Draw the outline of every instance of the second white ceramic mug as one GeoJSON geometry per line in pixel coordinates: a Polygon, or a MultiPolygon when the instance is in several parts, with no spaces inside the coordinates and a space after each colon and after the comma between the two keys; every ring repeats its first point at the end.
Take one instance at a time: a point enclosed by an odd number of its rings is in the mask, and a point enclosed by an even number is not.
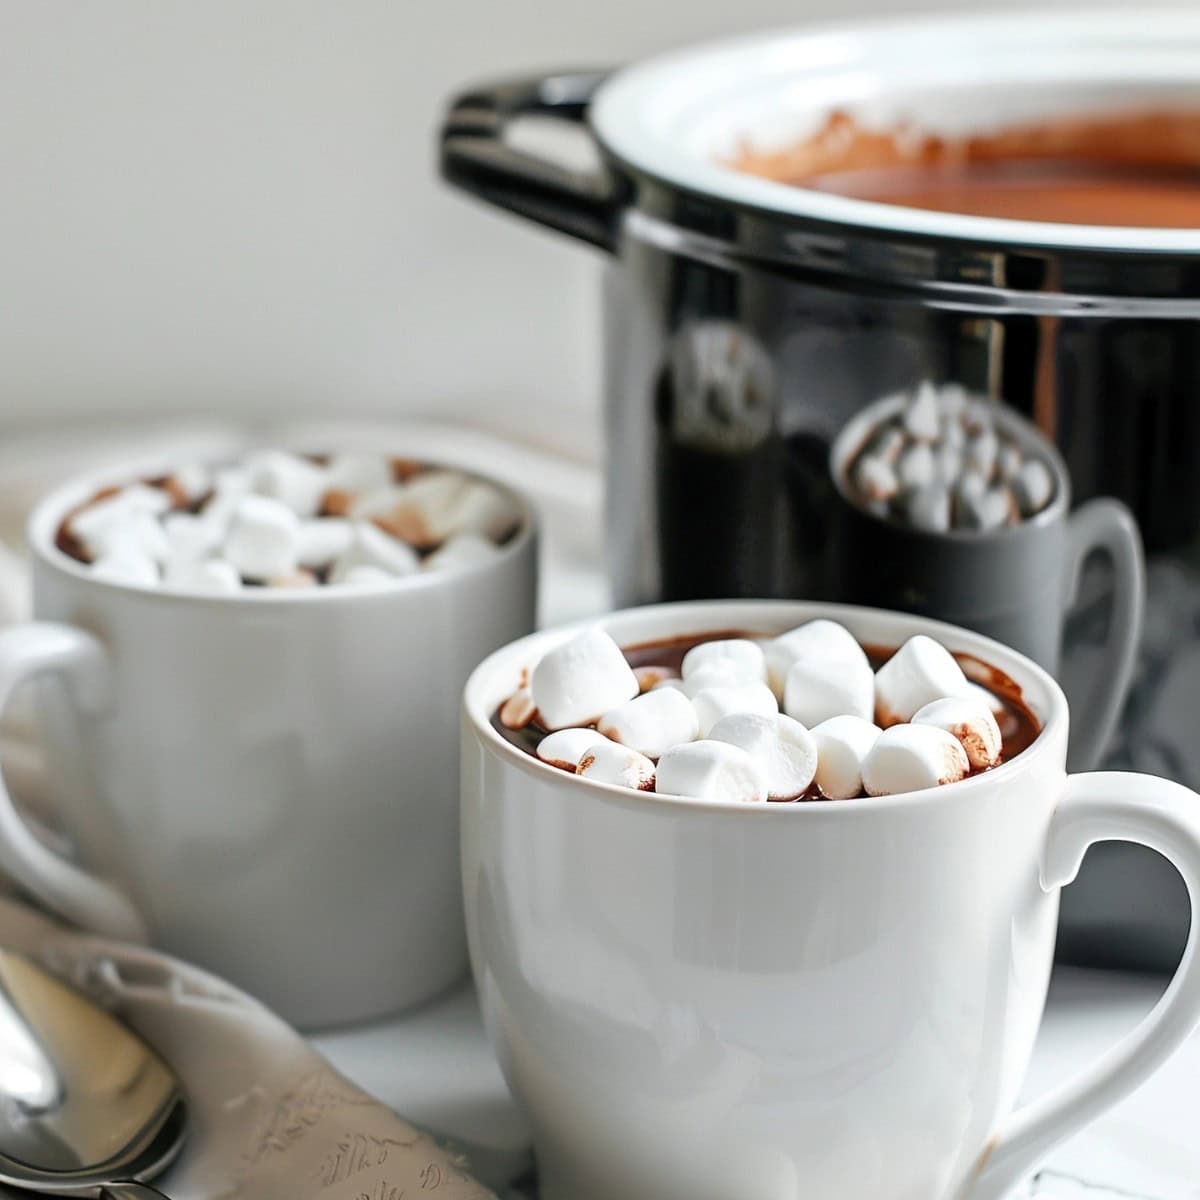
{"type": "Polygon", "coordinates": [[[1200,796],[1163,779],[1116,773],[1067,776],[1068,703],[1052,677],[1029,660],[976,634],[914,616],[840,606],[774,602],[713,602],[629,610],[602,622],[623,646],[728,629],[774,634],[818,616],[840,620],[863,642],[890,647],[925,632],[1011,676],[1043,727],[1035,743],[1003,766],[953,785],[904,795],[836,802],[737,806],[637,793],[576,778],[514,747],[491,726],[492,713],[545,651],[572,631],[538,633],[492,655],[466,685],[463,725],[463,870],[470,949],[488,1030],[506,1078],[531,1117],[544,1200],[998,1200],[1051,1147],[1143,1081],[1178,1047],[1200,1019],[1200,965],[1195,918],[1182,963],[1161,1002],[1139,1027],[1083,1073],[1030,1105],[1014,1109],[1040,1020],[1052,963],[1060,889],[1072,879],[1089,844],[1108,839],[1135,841],[1164,853],[1182,873],[1194,905],[1200,888],[1200,796]]]}
{"type": "Polygon", "coordinates": [[[482,655],[535,625],[536,532],[533,514],[514,496],[523,519],[521,531],[487,563],[399,579],[386,585],[244,590],[232,595],[194,595],[104,582],[54,546],[62,515],[105,485],[162,472],[128,469],[75,482],[41,502],[29,522],[36,622],[0,633],[0,709],[20,684],[38,677],[41,727],[56,817],[77,852],[69,861],[33,832],[0,784],[0,865],[51,909],[85,928],[123,938],[144,939],[228,978],[298,1025],[309,1027],[368,1018],[416,1004],[448,986],[467,970],[458,863],[456,711],[463,681],[482,655]]]}

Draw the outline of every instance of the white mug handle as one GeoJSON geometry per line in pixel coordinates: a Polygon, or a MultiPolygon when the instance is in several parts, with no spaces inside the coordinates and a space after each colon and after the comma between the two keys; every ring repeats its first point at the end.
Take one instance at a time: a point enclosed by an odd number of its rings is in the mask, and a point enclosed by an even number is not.
{"type": "Polygon", "coordinates": [[[1104,650],[1103,679],[1093,681],[1086,694],[1071,699],[1073,718],[1069,765],[1074,770],[1089,770],[1097,764],[1115,729],[1133,677],[1141,641],[1145,596],[1145,569],[1140,535],[1134,516],[1122,502],[1111,498],[1097,498],[1084,503],[1069,516],[1066,528],[1068,541],[1064,596],[1068,605],[1076,596],[1085,560],[1096,549],[1107,554],[1113,565],[1113,606],[1104,650]]]}
{"type": "Polygon", "coordinates": [[[963,1194],[970,1200],[997,1200],[1034,1168],[1050,1148],[1085,1125],[1148,1078],[1181,1046],[1200,1022],[1200,958],[1195,951],[1200,929],[1200,796],[1181,785],[1155,777],[1120,771],[1070,776],[1049,828],[1041,866],[1041,887],[1048,892],[1071,883],[1089,846],[1098,841],[1119,840],[1145,845],[1164,855],[1179,870],[1188,890],[1193,918],[1182,960],[1161,999],[1139,1025],[1084,1072],[1009,1115],[989,1141],[963,1194]]]}
{"type": "MultiPolygon", "coordinates": [[[[16,807],[0,773],[0,868],[44,905],[79,927],[122,940],[147,941],[148,933],[143,919],[127,896],[111,883],[89,873],[50,849],[26,824],[16,807]]],[[[17,686],[36,676],[53,672],[63,678],[79,711],[93,715],[103,712],[111,698],[111,672],[107,651],[93,635],[67,624],[37,622],[0,631],[0,714],[5,710],[17,686]]]]}

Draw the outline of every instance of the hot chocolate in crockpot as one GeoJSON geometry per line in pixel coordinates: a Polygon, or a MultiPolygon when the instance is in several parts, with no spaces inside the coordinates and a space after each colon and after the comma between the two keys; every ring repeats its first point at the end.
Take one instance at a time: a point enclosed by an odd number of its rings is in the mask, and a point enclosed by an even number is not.
{"type": "Polygon", "coordinates": [[[1200,228],[1200,113],[1158,111],[1069,116],[953,138],[902,125],[880,129],[866,126],[847,111],[834,111],[816,133],[782,149],[761,150],[745,143],[728,163],[737,169],[781,182],[858,199],[958,214],[1074,224],[1171,228],[1200,228]]]}
{"type": "Polygon", "coordinates": [[[527,671],[521,685],[493,714],[492,725],[509,743],[555,767],[602,782],[634,789],[709,800],[790,802],[892,794],[951,783],[995,767],[1019,754],[1036,739],[1040,727],[1011,678],[968,655],[953,655],[933,638],[918,634],[898,648],[859,644],[843,625],[817,619],[774,637],[739,631],[708,632],[622,648],[596,626],[555,647],[527,671]]]}

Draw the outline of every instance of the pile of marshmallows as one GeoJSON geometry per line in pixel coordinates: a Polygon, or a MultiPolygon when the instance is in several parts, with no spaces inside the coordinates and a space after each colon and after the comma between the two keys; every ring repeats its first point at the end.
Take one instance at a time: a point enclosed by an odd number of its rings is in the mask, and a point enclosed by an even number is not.
{"type": "Polygon", "coordinates": [[[662,667],[631,668],[613,638],[596,626],[547,653],[533,670],[528,683],[502,706],[498,718],[508,728],[522,728],[534,721],[548,732],[535,751],[541,760],[598,782],[711,801],[788,801],[816,793],[828,800],[901,793],[953,782],[1000,762],[1003,741],[995,714],[1003,705],[990,692],[967,679],[957,661],[941,644],[922,634],[909,639],[876,673],[854,636],[838,623],[821,618],[766,642],[735,638],[696,644],[683,659],[680,679],[662,667]]]}
{"type": "Polygon", "coordinates": [[[456,470],[428,468],[374,454],[338,454],[323,463],[277,449],[252,453],[237,465],[214,470],[200,465],[186,465],[161,481],[135,483],[89,503],[69,516],[63,527],[69,543],[99,579],[201,592],[235,592],[247,584],[291,588],[330,584],[382,584],[413,573],[479,563],[499,554],[498,545],[520,522],[513,504],[497,487],[456,470]]]}
{"type": "Polygon", "coordinates": [[[1042,510],[1052,499],[1055,488],[1053,473],[1041,458],[1028,457],[993,419],[994,404],[970,397],[959,384],[946,384],[939,388],[926,380],[907,397],[900,411],[877,427],[851,467],[850,482],[871,510],[931,532],[946,532],[952,529],[985,532],[1024,520],[1042,510]]]}

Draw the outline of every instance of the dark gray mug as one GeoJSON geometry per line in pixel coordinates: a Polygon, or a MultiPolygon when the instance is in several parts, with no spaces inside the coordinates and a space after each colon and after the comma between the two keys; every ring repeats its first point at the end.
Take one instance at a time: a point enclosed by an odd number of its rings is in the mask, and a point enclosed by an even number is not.
{"type": "Polygon", "coordinates": [[[1091,681],[1086,694],[1072,696],[1071,768],[1077,770],[1094,767],[1112,734],[1132,678],[1143,616],[1145,578],[1140,536],[1131,512],[1116,499],[1093,499],[1070,513],[1070,477],[1061,455],[1036,427],[1008,409],[989,405],[995,427],[1018,444],[1025,455],[1039,458],[1049,466],[1056,482],[1053,497],[1044,509],[1017,525],[986,532],[955,530],[939,533],[916,529],[895,518],[865,509],[848,479],[848,467],[879,424],[902,410],[906,398],[895,395],[868,407],[845,426],[831,448],[830,469],[839,499],[829,557],[833,598],[843,602],[907,611],[967,627],[1009,645],[1057,675],[1066,613],[1073,601],[1084,563],[1094,551],[1110,558],[1114,596],[1104,649],[1102,677],[1091,681]]]}

